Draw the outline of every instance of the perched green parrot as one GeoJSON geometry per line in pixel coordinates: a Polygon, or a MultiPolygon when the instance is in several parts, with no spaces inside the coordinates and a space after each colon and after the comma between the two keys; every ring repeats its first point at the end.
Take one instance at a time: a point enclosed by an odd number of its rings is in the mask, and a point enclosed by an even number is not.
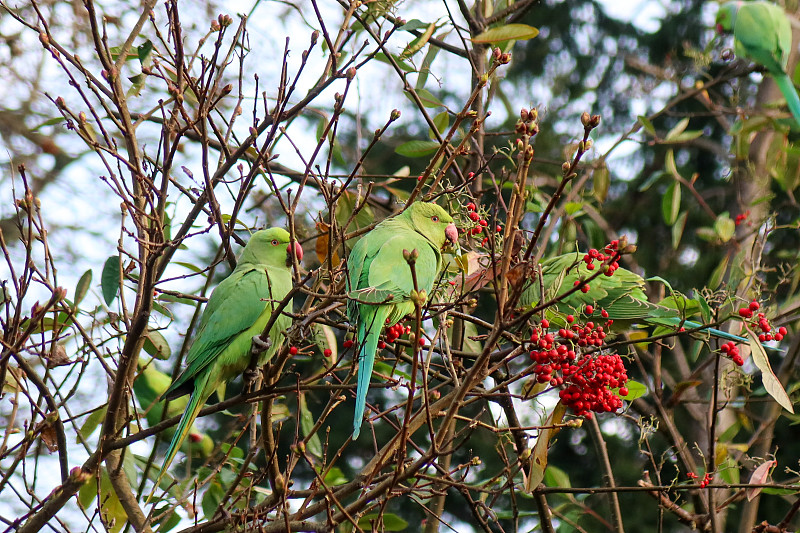
{"type": "Polygon", "coordinates": [[[418,250],[415,267],[418,290],[430,293],[436,278],[444,266],[441,250],[447,241],[456,244],[458,233],[452,217],[441,207],[433,203],[415,202],[401,213],[380,223],[356,243],[348,257],[348,319],[357,329],[357,353],[358,369],[356,403],[354,417],[353,440],[359,437],[368,389],[379,339],[384,327],[392,326],[415,309],[410,295],[415,288],[411,271],[402,251],[418,250]]]}
{"type": "MultiPolygon", "coordinates": [[[[171,377],[161,372],[147,359],[140,357],[139,364],[140,372],[133,384],[133,391],[149,425],[153,426],[165,419],[179,415],[186,410],[189,398],[185,396],[170,401],[164,414],[165,401],[158,399],[168,388],[171,383],[171,377]]],[[[188,431],[188,438],[181,447],[182,452],[203,458],[210,455],[214,447],[214,443],[210,436],[202,432],[193,424],[188,431]]],[[[172,439],[176,428],[171,427],[163,431],[164,438],[172,439]]]]}
{"type": "Polygon", "coordinates": [[[781,7],[766,1],[731,1],[721,5],[716,18],[717,33],[734,33],[734,50],[737,56],[749,59],[765,67],[774,79],[784,97],[795,120],[800,124],[800,99],[791,78],[786,71],[787,63],[792,44],[792,34],[789,20],[781,7]]]}
{"type": "MultiPolygon", "coordinates": [[[[289,233],[280,227],[255,232],[245,247],[236,267],[230,275],[220,283],[212,293],[202,315],[196,336],[186,358],[186,367],[165,392],[164,397],[171,400],[191,393],[184,415],[180,421],[170,444],[156,483],[157,486],[187,435],[196,417],[211,394],[245,371],[251,359],[251,345],[266,326],[273,311],[292,287],[291,265],[293,255],[301,261],[303,254],[300,244],[291,241],[289,233]]],[[[274,355],[283,342],[283,333],[291,324],[291,318],[281,313],[269,332],[270,344],[259,356],[258,365],[263,365],[274,355]]]]}
{"type": "MultiPolygon", "coordinates": [[[[546,313],[548,320],[557,327],[568,327],[566,319],[568,315],[584,316],[588,315],[612,321],[611,331],[625,331],[636,323],[673,328],[682,327],[692,329],[702,327],[700,323],[683,320],[681,311],[671,307],[649,302],[644,291],[645,282],[642,277],[624,268],[617,268],[610,277],[602,274],[588,282],[589,290],[585,293],[579,290],[573,292],[552,306],[546,313]],[[586,313],[587,306],[591,306],[593,313],[586,313]]],[[[584,259],[585,254],[574,252],[550,258],[541,262],[541,282],[536,274],[524,288],[519,303],[525,307],[547,302],[572,289],[580,279],[587,279],[597,272],[589,269],[584,259]],[[545,290],[545,296],[541,298],[541,285],[545,290]]],[[[747,342],[747,339],[717,329],[705,329],[705,333],[736,342],[747,342]]]]}

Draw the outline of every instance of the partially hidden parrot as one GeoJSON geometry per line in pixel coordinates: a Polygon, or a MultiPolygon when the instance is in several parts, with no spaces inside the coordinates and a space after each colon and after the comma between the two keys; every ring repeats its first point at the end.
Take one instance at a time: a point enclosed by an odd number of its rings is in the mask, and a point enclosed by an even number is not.
{"type": "MultiPolygon", "coordinates": [[[[247,243],[233,272],[214,289],[203,312],[196,336],[186,358],[186,367],[165,392],[164,399],[173,400],[190,393],[188,404],[171,441],[155,485],[157,486],[181,446],[198,414],[211,394],[216,390],[222,400],[224,385],[247,369],[251,358],[251,345],[262,332],[280,301],[285,298],[292,286],[291,264],[294,256],[300,261],[303,255],[302,246],[290,239],[290,234],[282,228],[270,228],[255,232],[247,243]]],[[[262,366],[274,355],[284,341],[284,331],[291,326],[291,319],[282,312],[269,331],[269,346],[260,353],[257,364],[262,366]]]]}
{"type": "Polygon", "coordinates": [[[796,122],[800,125],[800,99],[791,78],[786,71],[787,64],[792,44],[792,34],[790,22],[782,8],[768,1],[728,1],[720,7],[716,17],[716,28],[719,33],[732,33],[734,38],[734,51],[737,56],[749,59],[765,67],[781,91],[796,122]]]}
{"type": "Polygon", "coordinates": [[[402,252],[417,250],[418,256],[415,263],[417,289],[429,295],[437,277],[445,265],[441,251],[446,242],[457,243],[458,233],[452,217],[441,207],[433,203],[415,202],[400,214],[382,221],[356,243],[348,257],[348,319],[356,328],[357,355],[358,367],[356,401],[353,424],[353,440],[359,437],[369,384],[380,335],[384,328],[395,324],[415,309],[411,296],[415,288],[410,267],[402,252]]]}
{"type": "MultiPolygon", "coordinates": [[[[152,427],[165,419],[177,416],[186,411],[189,399],[186,395],[169,402],[165,414],[164,409],[167,402],[159,399],[169,387],[172,381],[170,376],[158,370],[152,362],[140,356],[139,361],[140,372],[133,383],[133,392],[148,423],[152,427]]],[[[188,430],[188,438],[180,448],[184,453],[201,458],[207,458],[213,450],[214,443],[210,436],[200,431],[193,423],[188,430]]],[[[175,427],[166,428],[162,433],[165,438],[171,439],[175,432],[175,427]]]]}
{"type": "MultiPolygon", "coordinates": [[[[610,326],[612,331],[625,331],[635,324],[644,324],[674,329],[681,327],[691,329],[703,327],[700,323],[684,320],[683,312],[670,306],[649,302],[645,293],[645,280],[640,276],[619,266],[610,277],[602,273],[587,283],[589,291],[576,290],[552,305],[544,314],[555,327],[567,327],[567,315],[593,317],[597,320],[613,321],[610,326]],[[587,305],[593,312],[587,314],[587,305]]],[[[520,298],[520,304],[525,307],[534,306],[548,302],[569,291],[580,279],[587,280],[597,272],[589,269],[582,253],[572,252],[547,259],[541,262],[541,279],[535,274],[525,286],[520,298]],[[545,290],[544,298],[540,295],[542,286],[545,290]]],[[[745,338],[719,330],[709,328],[702,331],[714,336],[741,343],[748,342],[745,338]]]]}

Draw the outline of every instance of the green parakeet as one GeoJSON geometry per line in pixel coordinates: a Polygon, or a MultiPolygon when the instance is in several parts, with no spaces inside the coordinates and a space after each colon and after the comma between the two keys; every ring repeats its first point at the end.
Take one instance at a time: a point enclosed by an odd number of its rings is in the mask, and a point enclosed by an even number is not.
{"type": "MultiPolygon", "coordinates": [[[[643,277],[618,266],[610,277],[602,274],[588,282],[589,290],[585,293],[580,290],[574,291],[549,308],[546,314],[552,325],[567,327],[566,317],[570,315],[591,316],[613,321],[611,328],[615,331],[624,331],[637,323],[674,328],[681,326],[690,329],[701,327],[700,322],[682,321],[682,312],[674,308],[649,302],[644,291],[645,283],[643,277]],[[593,313],[586,313],[587,306],[591,306],[593,313]]],[[[585,254],[574,252],[550,258],[541,262],[542,280],[536,274],[524,288],[520,300],[521,306],[529,306],[547,302],[572,289],[580,279],[587,279],[597,272],[590,269],[584,259],[585,254]],[[545,287],[545,296],[541,297],[541,286],[545,287]]],[[[744,338],[725,332],[708,328],[705,332],[718,337],[738,342],[748,342],[744,338]]],[[[597,261],[591,261],[597,269],[597,261]]]]}
{"type": "Polygon", "coordinates": [[[791,78],[787,75],[786,68],[792,44],[792,35],[790,23],[782,8],[766,1],[731,1],[721,5],[716,18],[716,25],[718,33],[732,33],[734,37],[734,50],[737,56],[749,59],[765,67],[774,79],[784,97],[793,116],[800,125],[800,99],[791,78]]]}
{"type": "MultiPolygon", "coordinates": [[[[261,334],[274,310],[292,287],[291,265],[293,255],[301,261],[303,253],[299,243],[291,242],[289,233],[281,228],[271,228],[254,233],[245,247],[236,267],[230,275],[220,283],[212,293],[202,315],[196,336],[186,358],[186,367],[165,392],[164,397],[171,400],[191,393],[189,401],[170,444],[155,486],[157,486],[187,435],[196,417],[211,394],[245,371],[250,361],[253,337],[261,334]]],[[[274,323],[269,333],[270,346],[259,355],[258,365],[263,365],[274,355],[283,342],[283,333],[291,324],[291,319],[282,313],[274,323]]]]}
{"type": "MultiPolygon", "coordinates": [[[[179,415],[185,411],[188,404],[189,398],[185,396],[176,399],[169,402],[166,414],[164,414],[165,401],[159,399],[168,388],[171,383],[171,377],[159,371],[155,365],[140,356],[139,361],[139,367],[141,371],[133,383],[133,392],[136,397],[148,423],[151,427],[166,419],[179,415]]],[[[188,438],[180,448],[184,453],[205,458],[213,451],[214,443],[210,436],[198,430],[193,423],[188,430],[188,438]]],[[[164,438],[172,439],[176,429],[172,427],[163,431],[164,438]]]]}
{"type": "Polygon", "coordinates": [[[354,417],[353,440],[359,436],[368,388],[380,335],[384,327],[391,326],[415,310],[410,295],[415,288],[410,268],[403,256],[403,250],[411,251],[416,249],[419,255],[415,265],[418,290],[430,293],[436,278],[444,267],[441,251],[446,242],[457,243],[458,233],[452,218],[444,209],[433,203],[417,202],[408,207],[405,211],[380,223],[356,243],[348,257],[348,317],[350,322],[356,326],[358,372],[356,402],[354,417]]]}

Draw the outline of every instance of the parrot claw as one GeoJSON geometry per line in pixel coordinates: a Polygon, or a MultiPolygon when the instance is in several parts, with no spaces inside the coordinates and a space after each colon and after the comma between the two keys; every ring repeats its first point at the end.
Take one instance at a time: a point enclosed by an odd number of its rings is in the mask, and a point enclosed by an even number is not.
{"type": "Polygon", "coordinates": [[[269,338],[265,340],[259,335],[252,336],[251,355],[258,355],[266,351],[270,348],[272,344],[269,338]]]}
{"type": "Polygon", "coordinates": [[[242,375],[243,377],[243,381],[246,387],[248,387],[255,382],[258,376],[258,369],[251,369],[247,368],[249,369],[245,369],[242,375]]]}

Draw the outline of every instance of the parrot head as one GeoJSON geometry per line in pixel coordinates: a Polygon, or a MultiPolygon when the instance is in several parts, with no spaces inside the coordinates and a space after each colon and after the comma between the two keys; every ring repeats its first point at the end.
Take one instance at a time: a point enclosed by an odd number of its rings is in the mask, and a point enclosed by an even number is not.
{"type": "Polygon", "coordinates": [[[717,34],[731,33],[734,27],[738,10],[742,1],[730,1],[720,6],[717,14],[715,23],[717,34]]]}
{"type": "Polygon", "coordinates": [[[448,241],[452,244],[456,244],[458,237],[457,229],[453,222],[453,218],[440,206],[434,203],[422,202],[416,202],[409,207],[402,215],[409,218],[414,229],[440,248],[448,241]]]}
{"type": "Polygon", "coordinates": [[[240,262],[271,265],[280,267],[291,265],[293,255],[298,261],[302,261],[303,251],[299,243],[291,240],[289,232],[282,228],[273,227],[268,229],[258,231],[253,234],[242,252],[240,262]]]}

